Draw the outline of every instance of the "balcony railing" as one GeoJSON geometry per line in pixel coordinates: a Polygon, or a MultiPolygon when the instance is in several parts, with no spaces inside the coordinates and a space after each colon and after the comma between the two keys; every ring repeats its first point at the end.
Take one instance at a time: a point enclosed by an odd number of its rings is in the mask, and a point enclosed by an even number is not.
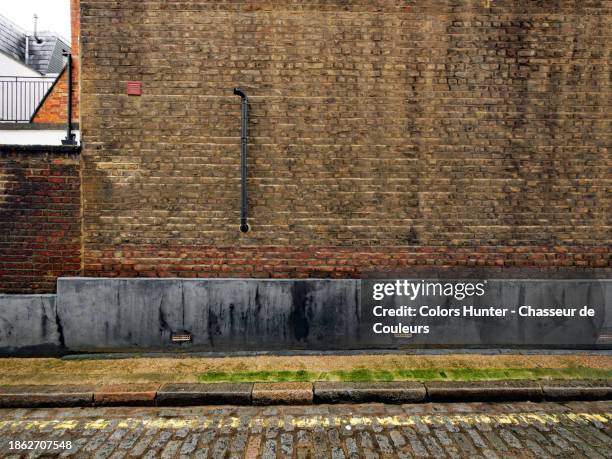
{"type": "Polygon", "coordinates": [[[50,89],[55,81],[57,77],[28,77],[0,76],[0,122],[29,122],[35,111],[50,89]]]}

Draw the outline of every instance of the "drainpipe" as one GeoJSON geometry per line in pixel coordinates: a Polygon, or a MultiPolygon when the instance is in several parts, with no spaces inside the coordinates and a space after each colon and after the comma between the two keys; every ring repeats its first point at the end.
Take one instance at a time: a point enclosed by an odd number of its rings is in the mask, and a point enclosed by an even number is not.
{"type": "Polygon", "coordinates": [[[67,130],[67,134],[66,138],[62,140],[62,145],[76,145],[75,135],[72,131],[72,100],[73,96],[72,69],[72,57],[70,53],[66,51],[63,51],[62,55],[67,57],[67,62],[66,66],[68,85],[67,91],[68,91],[67,97],[68,101],[67,112],[67,119],[68,125],[67,130]]]}
{"type": "Polygon", "coordinates": [[[234,90],[234,94],[241,97],[241,208],[240,231],[244,233],[248,232],[250,228],[248,224],[248,206],[247,183],[247,165],[248,143],[248,98],[241,88],[237,87],[234,90]]]}

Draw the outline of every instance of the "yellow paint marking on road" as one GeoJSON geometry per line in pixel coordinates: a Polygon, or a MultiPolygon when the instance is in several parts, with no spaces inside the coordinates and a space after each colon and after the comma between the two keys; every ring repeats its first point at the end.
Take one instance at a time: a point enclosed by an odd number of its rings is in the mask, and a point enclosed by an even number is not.
{"type": "Polygon", "coordinates": [[[203,428],[208,429],[212,425],[212,421],[208,419],[206,419],[202,424],[203,428]]]}
{"type": "Polygon", "coordinates": [[[29,430],[35,428],[43,429],[49,425],[52,421],[29,421],[26,427],[29,430]]]}
{"type": "Polygon", "coordinates": [[[179,419],[175,418],[170,419],[164,418],[154,418],[152,419],[145,419],[141,420],[137,419],[129,419],[128,422],[133,422],[137,425],[141,425],[146,428],[175,429],[189,428],[193,429],[202,425],[206,428],[210,427],[211,421],[202,423],[196,418],[179,419]]]}
{"type": "Polygon", "coordinates": [[[98,430],[102,430],[110,424],[110,421],[109,421],[102,419],[98,419],[96,420],[87,422],[84,426],[84,429],[98,430]]]}
{"type": "Polygon", "coordinates": [[[609,421],[603,416],[595,415],[597,414],[586,413],[581,416],[574,413],[570,413],[566,416],[571,420],[578,423],[585,423],[596,421],[594,422],[605,423],[609,421]]]}
{"type": "Polygon", "coordinates": [[[538,423],[546,425],[546,424],[550,423],[554,424],[559,422],[558,416],[547,414],[527,413],[517,415],[519,420],[527,424],[538,423]]]}
{"type": "Polygon", "coordinates": [[[493,418],[495,423],[502,424],[500,425],[513,424],[519,424],[519,422],[514,414],[503,414],[505,415],[501,415],[495,416],[493,418]]]}
{"type": "Polygon", "coordinates": [[[604,423],[608,422],[608,420],[605,415],[603,415],[587,413],[585,416],[587,419],[591,419],[596,420],[602,423],[604,423]]]}
{"type": "Polygon", "coordinates": [[[61,430],[65,429],[69,430],[73,430],[78,426],[79,422],[80,421],[74,420],[65,420],[55,424],[53,428],[56,430],[61,430]]]}
{"type": "Polygon", "coordinates": [[[117,424],[117,428],[120,429],[128,429],[132,427],[129,421],[121,421],[117,424]]]}
{"type": "Polygon", "coordinates": [[[541,413],[540,418],[544,423],[548,424],[554,424],[559,423],[559,418],[558,416],[554,414],[546,413],[547,414],[542,414],[541,413]]]}
{"type": "MultiPolygon", "coordinates": [[[[421,423],[423,423],[429,426],[438,427],[442,427],[448,422],[448,417],[440,415],[423,415],[419,417],[421,423]]],[[[474,419],[476,423],[481,423],[479,416],[482,415],[473,415],[476,416],[474,419]]],[[[416,425],[416,420],[415,423],[416,425]]]]}
{"type": "MultiPolygon", "coordinates": [[[[494,422],[492,418],[490,416],[477,414],[476,416],[475,414],[475,424],[482,424],[486,425],[491,424],[494,422]]],[[[441,420],[441,425],[445,424],[444,423],[443,417],[440,416],[441,420]]]]}
{"type": "Polygon", "coordinates": [[[298,428],[313,428],[319,426],[325,427],[328,422],[327,418],[320,416],[311,416],[303,417],[301,416],[291,420],[291,425],[298,428]]]}
{"type": "Polygon", "coordinates": [[[150,428],[167,429],[228,428],[235,429],[241,426],[248,428],[276,426],[280,428],[287,426],[304,429],[319,427],[334,427],[378,424],[383,427],[413,427],[418,423],[436,427],[448,424],[473,426],[479,424],[491,424],[500,426],[539,423],[551,425],[559,424],[565,421],[580,424],[609,424],[612,419],[612,413],[530,413],[492,414],[411,415],[379,416],[294,416],[278,419],[258,416],[250,419],[247,423],[238,417],[213,418],[205,417],[171,418],[125,418],[117,420],[101,419],[90,420],[74,419],[26,420],[0,421],[0,429],[7,428],[11,430],[41,430],[49,427],[55,430],[103,430],[116,421],[116,428],[150,428]]]}
{"type": "Polygon", "coordinates": [[[351,417],[348,419],[348,423],[354,426],[355,425],[364,425],[366,426],[371,425],[372,421],[371,418],[359,417],[351,417]]]}

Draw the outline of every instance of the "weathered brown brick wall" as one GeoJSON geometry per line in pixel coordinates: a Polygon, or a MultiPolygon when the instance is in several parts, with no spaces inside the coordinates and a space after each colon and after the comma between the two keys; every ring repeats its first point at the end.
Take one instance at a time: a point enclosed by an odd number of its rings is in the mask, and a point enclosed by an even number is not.
{"type": "Polygon", "coordinates": [[[79,153],[60,147],[48,147],[44,150],[30,147],[13,147],[1,146],[0,151],[0,293],[42,293],[54,291],[57,276],[79,275],[81,266],[79,153]]]}
{"type": "Polygon", "coordinates": [[[84,271],[85,275],[278,276],[355,276],[367,270],[419,265],[537,266],[573,270],[588,267],[610,268],[612,163],[609,154],[611,123],[610,45],[612,1],[398,1],[371,0],[311,2],[227,1],[82,0],[82,104],[84,223],[84,271]],[[231,94],[237,84],[247,89],[251,102],[249,192],[252,232],[239,233],[239,98],[231,94]],[[143,97],[126,96],[126,81],[143,81],[143,97]]]}

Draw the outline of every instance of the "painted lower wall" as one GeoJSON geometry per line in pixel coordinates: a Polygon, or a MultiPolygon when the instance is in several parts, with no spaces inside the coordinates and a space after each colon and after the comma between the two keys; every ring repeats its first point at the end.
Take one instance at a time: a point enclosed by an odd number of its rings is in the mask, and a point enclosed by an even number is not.
{"type": "MultiPolygon", "coordinates": [[[[17,129],[13,130],[5,129],[0,129],[0,144],[5,145],[20,145],[25,146],[40,145],[61,146],[63,141],[67,135],[67,129],[43,129],[31,130],[17,129]]],[[[80,141],[80,131],[76,130],[72,131],[78,144],[80,141]]]]}
{"type": "Polygon", "coordinates": [[[0,355],[58,355],[66,352],[62,339],[62,330],[58,320],[55,295],[0,295],[0,355]]]}
{"type": "Polygon", "coordinates": [[[490,288],[491,295],[475,305],[484,307],[492,302],[509,305],[532,301],[552,307],[586,300],[597,308],[597,317],[574,322],[549,318],[528,322],[516,319],[472,319],[467,322],[453,319],[436,320],[438,333],[414,339],[372,335],[371,307],[362,297],[362,287],[368,283],[356,280],[310,279],[306,280],[204,279],[148,279],[60,278],[57,295],[0,295],[0,355],[44,355],[93,352],[209,351],[213,352],[248,351],[387,349],[434,347],[526,347],[612,349],[612,280],[529,280],[489,281],[503,283],[490,288]],[[173,343],[172,338],[177,335],[191,335],[192,342],[173,343]],[[575,295],[585,291],[584,299],[575,295]]]}

